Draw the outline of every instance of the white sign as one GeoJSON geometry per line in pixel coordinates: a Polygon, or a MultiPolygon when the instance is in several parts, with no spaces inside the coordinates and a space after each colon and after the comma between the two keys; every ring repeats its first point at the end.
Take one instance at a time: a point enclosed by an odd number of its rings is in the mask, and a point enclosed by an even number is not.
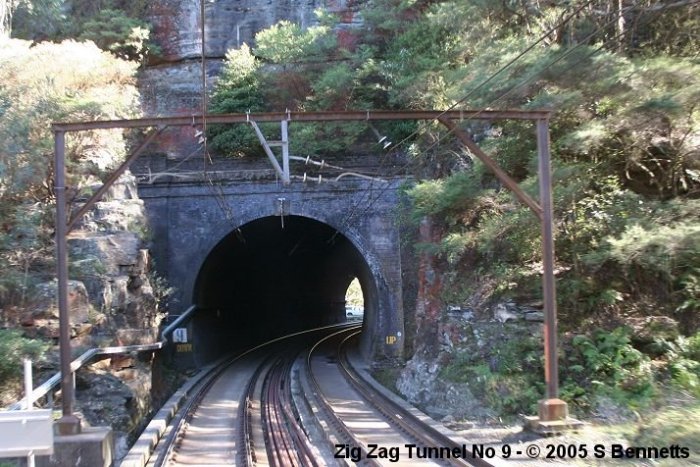
{"type": "Polygon", "coordinates": [[[173,342],[176,343],[187,343],[188,341],[187,328],[178,328],[173,331],[173,342]]]}
{"type": "Polygon", "coordinates": [[[53,455],[53,433],[52,410],[25,410],[0,412],[0,458],[17,457],[23,457],[31,454],[38,455],[53,455]]]}

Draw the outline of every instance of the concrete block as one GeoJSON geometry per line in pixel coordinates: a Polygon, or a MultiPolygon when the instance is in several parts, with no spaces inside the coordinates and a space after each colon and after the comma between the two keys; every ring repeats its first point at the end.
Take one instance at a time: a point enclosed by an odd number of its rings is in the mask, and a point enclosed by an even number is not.
{"type": "Polygon", "coordinates": [[[112,467],[114,459],[114,438],[111,428],[105,427],[85,427],[80,434],[65,436],[55,435],[54,440],[54,454],[46,457],[37,457],[36,462],[37,467],[112,467]]]}

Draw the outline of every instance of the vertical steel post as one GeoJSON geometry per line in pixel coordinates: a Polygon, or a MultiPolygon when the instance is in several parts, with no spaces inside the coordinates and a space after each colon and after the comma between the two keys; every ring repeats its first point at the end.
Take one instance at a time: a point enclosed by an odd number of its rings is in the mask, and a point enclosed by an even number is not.
{"type": "MultiPolygon", "coordinates": [[[[31,397],[33,389],[32,376],[32,362],[28,359],[24,359],[24,373],[25,393],[26,397],[25,404],[25,410],[33,410],[33,404],[31,401],[31,397]]],[[[27,467],[35,467],[35,457],[32,451],[27,456],[27,467]]]]}
{"type": "Polygon", "coordinates": [[[288,124],[287,120],[281,120],[280,124],[281,130],[281,135],[282,157],[283,166],[282,167],[284,175],[283,181],[285,185],[290,184],[290,174],[289,151],[288,124]]]}
{"type": "Polygon", "coordinates": [[[537,142],[539,165],[539,176],[540,204],[543,212],[542,221],[543,285],[544,312],[545,316],[544,331],[546,399],[540,403],[540,419],[549,421],[565,419],[567,415],[566,403],[558,399],[559,393],[558,376],[557,329],[556,296],[554,270],[555,259],[554,246],[551,168],[548,120],[540,118],[537,122],[537,142]]]}
{"type": "Polygon", "coordinates": [[[65,179],[65,131],[55,131],[54,173],[54,187],[56,199],[55,239],[56,247],[58,307],[59,311],[59,336],[62,403],[62,416],[57,425],[60,434],[75,434],[80,432],[80,421],[73,413],[74,390],[70,365],[71,361],[70,328],[68,301],[68,266],[67,243],[67,220],[66,211],[67,205],[65,179]]]}
{"type": "Polygon", "coordinates": [[[32,362],[28,359],[24,359],[24,374],[25,396],[25,410],[30,410],[33,408],[33,404],[31,400],[32,390],[33,392],[32,373],[32,362]]]}

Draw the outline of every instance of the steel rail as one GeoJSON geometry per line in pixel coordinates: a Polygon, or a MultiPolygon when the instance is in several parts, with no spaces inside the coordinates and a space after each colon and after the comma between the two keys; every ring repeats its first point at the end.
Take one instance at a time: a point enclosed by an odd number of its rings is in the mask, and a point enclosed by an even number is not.
{"type": "Polygon", "coordinates": [[[270,371],[265,379],[261,402],[263,409],[262,416],[266,437],[266,445],[272,467],[285,467],[297,465],[298,460],[295,454],[294,444],[290,432],[286,428],[286,422],[281,407],[282,380],[285,366],[282,359],[278,359],[272,366],[270,371]]]}
{"type": "Polygon", "coordinates": [[[313,397],[320,406],[322,413],[335,430],[336,434],[342,441],[351,446],[358,446],[361,452],[362,465],[374,467],[382,467],[378,461],[368,458],[369,452],[365,443],[361,440],[348,428],[334,411],[332,407],[325,397],[323,397],[321,388],[311,368],[311,360],[314,353],[324,342],[328,340],[348,332],[352,332],[360,328],[358,324],[354,329],[342,330],[325,337],[317,342],[308,352],[305,361],[305,370],[306,376],[312,387],[312,394],[306,395],[313,397]]]}
{"type": "Polygon", "coordinates": [[[293,359],[286,355],[284,363],[280,367],[278,383],[273,386],[277,393],[278,399],[277,410],[285,422],[285,427],[292,441],[292,445],[296,448],[294,451],[301,465],[312,467],[320,467],[316,459],[309,439],[293,409],[293,404],[291,396],[291,372],[296,356],[296,354],[293,359]]]}
{"type": "Polygon", "coordinates": [[[239,460],[244,467],[252,467],[256,465],[258,461],[255,451],[252,432],[253,428],[251,410],[252,402],[255,398],[255,387],[263,370],[268,363],[267,359],[257,367],[246,386],[244,400],[239,406],[239,424],[241,428],[239,431],[239,441],[243,449],[238,451],[239,460]]]}
{"type": "Polygon", "coordinates": [[[154,467],[168,466],[177,446],[176,440],[181,435],[184,426],[193,416],[196,410],[208,391],[226,369],[241,358],[247,354],[245,353],[238,355],[226,359],[223,363],[212,368],[202,378],[192,395],[178,412],[178,414],[172,419],[170,424],[172,428],[166,437],[164,445],[165,449],[161,450],[154,463],[154,467]]]}
{"type": "MultiPolygon", "coordinates": [[[[294,333],[273,339],[265,342],[231,357],[225,358],[222,362],[211,369],[203,376],[187,401],[173,418],[170,423],[170,432],[158,445],[163,446],[152,465],[156,467],[161,467],[169,464],[178,447],[178,439],[182,434],[185,423],[193,417],[199,405],[209,390],[226,369],[257,351],[273,344],[281,342],[286,339],[324,330],[330,330],[340,327],[347,327],[346,323],[330,325],[294,333]]],[[[248,387],[255,384],[255,379],[259,377],[263,361],[258,367],[248,383],[248,387]]],[[[248,398],[244,397],[239,405],[243,410],[248,404],[248,398]]],[[[244,439],[250,440],[250,437],[244,439]]]]}
{"type": "MultiPolygon", "coordinates": [[[[463,449],[463,445],[459,443],[417,418],[413,414],[379,392],[369,389],[369,384],[365,383],[357,371],[352,367],[347,356],[347,342],[357,336],[360,332],[356,332],[347,336],[338,347],[338,362],[347,380],[369,404],[385,416],[393,425],[398,426],[405,432],[426,446],[439,447],[446,447],[452,449],[463,449]]],[[[483,459],[471,457],[472,458],[459,458],[445,459],[453,466],[494,467],[492,464],[483,459]]]]}

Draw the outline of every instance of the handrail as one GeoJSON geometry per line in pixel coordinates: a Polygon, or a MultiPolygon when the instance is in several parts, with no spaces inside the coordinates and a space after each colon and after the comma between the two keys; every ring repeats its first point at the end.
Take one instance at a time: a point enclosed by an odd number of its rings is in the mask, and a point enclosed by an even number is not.
{"type": "MultiPolygon", "coordinates": [[[[164,342],[157,342],[152,344],[148,344],[125,346],[119,346],[89,349],[80,356],[71,362],[70,367],[72,373],[76,371],[95,357],[99,355],[106,355],[133,352],[152,351],[162,349],[164,342]]],[[[45,395],[61,382],[61,371],[57,373],[32,391],[28,402],[32,404],[45,395]]],[[[26,397],[7,407],[7,410],[19,410],[23,408],[27,401],[26,397]]]]}
{"type": "MultiPolygon", "coordinates": [[[[162,331],[161,336],[161,340],[152,344],[146,344],[123,346],[116,346],[90,349],[71,362],[70,367],[71,374],[75,372],[90,361],[97,356],[134,352],[139,352],[159,350],[163,348],[168,342],[167,336],[179,325],[185,320],[190,318],[197,308],[197,305],[192,305],[182,314],[162,331]]],[[[29,398],[29,404],[32,404],[40,398],[44,396],[61,382],[61,372],[59,371],[42,384],[34,389],[29,398]]],[[[22,409],[27,402],[27,396],[7,407],[9,411],[22,409]]]]}
{"type": "Polygon", "coordinates": [[[164,344],[168,342],[167,335],[173,332],[182,322],[190,317],[197,309],[197,305],[191,305],[185,312],[180,315],[162,331],[161,336],[161,341],[164,344]]]}

